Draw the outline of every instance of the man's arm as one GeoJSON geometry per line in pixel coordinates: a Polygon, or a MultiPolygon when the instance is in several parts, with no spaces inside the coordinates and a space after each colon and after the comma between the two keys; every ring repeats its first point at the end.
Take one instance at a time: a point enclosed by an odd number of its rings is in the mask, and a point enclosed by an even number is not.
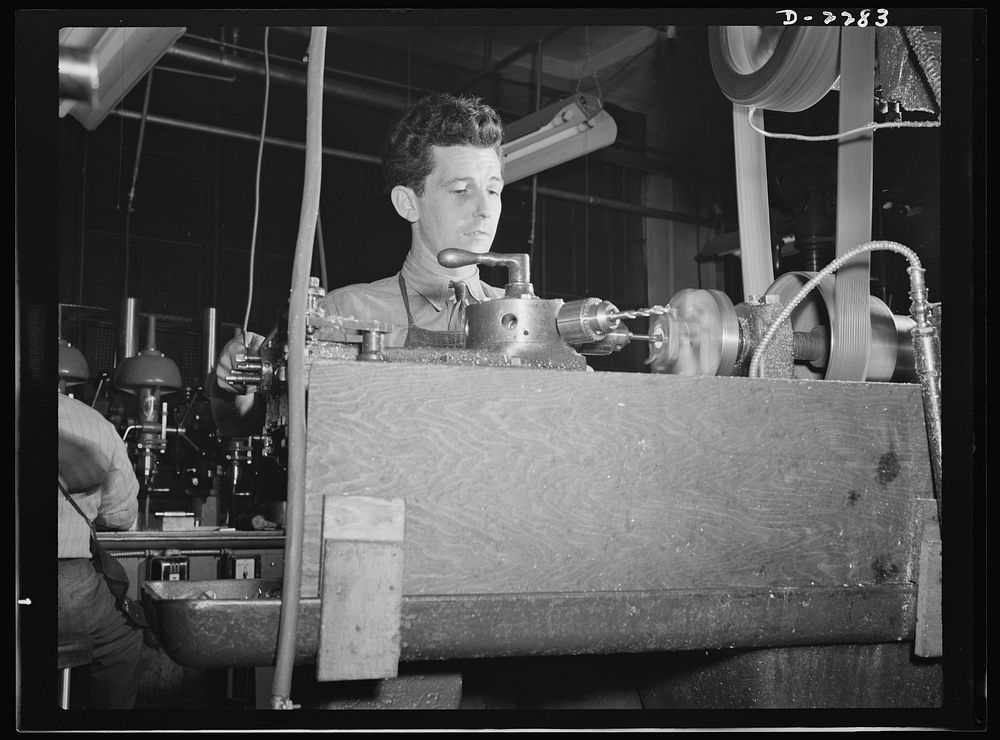
{"type": "Polygon", "coordinates": [[[58,456],[59,477],[70,493],[86,493],[100,495],[95,523],[105,528],[126,529],[132,525],[138,514],[137,496],[139,485],[124,442],[113,425],[98,412],[85,404],[60,395],[58,425],[58,456]]]}
{"type": "Polygon", "coordinates": [[[106,529],[125,530],[132,526],[138,516],[138,497],[139,483],[127,454],[125,443],[114,434],[113,439],[108,441],[111,445],[110,457],[111,465],[105,482],[101,488],[101,499],[95,524],[106,529]]]}
{"type": "MultiPolygon", "coordinates": [[[[341,302],[340,297],[336,292],[331,292],[324,297],[323,302],[323,306],[326,316],[333,317],[350,317],[341,302]]],[[[361,340],[359,336],[356,332],[350,332],[350,336],[345,330],[328,329],[325,336],[331,341],[348,342],[361,340]]]]}

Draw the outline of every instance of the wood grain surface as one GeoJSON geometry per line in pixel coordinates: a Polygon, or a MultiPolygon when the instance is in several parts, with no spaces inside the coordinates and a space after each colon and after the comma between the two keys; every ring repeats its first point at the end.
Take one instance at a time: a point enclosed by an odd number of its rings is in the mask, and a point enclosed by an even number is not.
{"type": "Polygon", "coordinates": [[[311,364],[302,596],[317,595],[323,497],[359,495],[406,500],[404,594],[575,592],[744,587],[900,584],[913,579],[919,549],[915,500],[932,496],[928,449],[918,385],[675,376],[316,360],[311,364]]]}
{"type": "Polygon", "coordinates": [[[390,678],[397,675],[400,650],[400,620],[402,597],[404,518],[405,502],[400,498],[382,499],[360,496],[348,497],[329,496],[324,499],[323,555],[321,617],[317,654],[317,679],[321,681],[356,680],[390,678]]]}

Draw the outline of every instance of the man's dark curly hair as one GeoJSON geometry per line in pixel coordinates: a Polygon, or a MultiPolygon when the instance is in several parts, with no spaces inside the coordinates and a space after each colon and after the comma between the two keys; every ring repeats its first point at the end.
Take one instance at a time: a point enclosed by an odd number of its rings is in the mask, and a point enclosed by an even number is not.
{"type": "Polygon", "coordinates": [[[494,149],[503,164],[503,126],[500,117],[492,107],[473,96],[456,96],[439,92],[423,98],[401,118],[392,130],[383,147],[382,162],[387,191],[399,184],[410,187],[419,195],[423,194],[424,183],[433,168],[431,146],[468,145],[494,149]]]}

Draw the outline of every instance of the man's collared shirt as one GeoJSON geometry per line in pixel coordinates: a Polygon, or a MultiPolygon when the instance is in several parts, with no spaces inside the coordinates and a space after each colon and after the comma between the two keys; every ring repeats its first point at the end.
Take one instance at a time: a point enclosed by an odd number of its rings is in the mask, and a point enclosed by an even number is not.
{"type": "MultiPolygon", "coordinates": [[[[326,296],[324,305],[327,315],[354,318],[363,321],[376,320],[392,324],[394,329],[384,336],[384,347],[403,347],[407,336],[408,321],[399,286],[399,274],[405,282],[414,326],[433,331],[447,331],[454,328],[449,325],[453,315],[454,292],[448,278],[432,274],[418,267],[409,252],[399,273],[374,282],[346,286],[332,291],[326,296]]],[[[506,292],[482,281],[477,270],[473,276],[464,281],[468,288],[469,302],[473,303],[503,297],[506,292]]],[[[353,339],[349,331],[346,339],[353,339]]]]}
{"type": "MultiPolygon", "coordinates": [[[[91,407],[73,398],[60,394],[58,404],[59,441],[65,441],[64,452],[70,449],[86,451],[87,460],[75,459],[69,454],[60,454],[59,475],[68,491],[86,515],[104,529],[126,530],[135,522],[138,512],[137,496],[139,485],[127,453],[127,449],[112,423],[91,407]],[[94,485],[95,469],[103,480],[94,485]]],[[[58,558],[90,558],[90,526],[57,488],[58,505],[58,558]]]]}

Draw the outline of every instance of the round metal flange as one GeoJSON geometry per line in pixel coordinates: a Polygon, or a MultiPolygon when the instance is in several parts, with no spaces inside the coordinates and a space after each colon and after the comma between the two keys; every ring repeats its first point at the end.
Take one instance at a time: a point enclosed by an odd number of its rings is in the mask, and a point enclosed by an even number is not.
{"type": "Polygon", "coordinates": [[[887,305],[875,296],[870,297],[871,333],[871,352],[867,372],[866,381],[912,381],[916,378],[914,362],[913,347],[910,332],[916,324],[911,317],[895,315],[891,312],[887,305]]]}
{"type": "MultiPolygon", "coordinates": [[[[909,380],[914,376],[912,347],[909,334],[914,322],[909,317],[894,315],[883,302],[874,296],[869,296],[869,314],[871,325],[871,345],[865,379],[869,381],[909,380]]],[[[835,280],[832,275],[825,278],[793,309],[790,319],[792,331],[808,333],[818,327],[826,329],[830,340],[825,357],[835,351],[836,336],[831,330],[831,316],[835,316],[835,280]]],[[[767,294],[776,295],[782,304],[788,304],[816,274],[809,272],[790,272],[779,277],[767,290],[767,294]]],[[[854,377],[833,377],[825,364],[796,361],[794,365],[795,378],[808,379],[854,380],[854,377]]]]}
{"type": "MultiPolygon", "coordinates": [[[[828,276],[801,301],[792,312],[789,318],[793,332],[809,333],[816,327],[830,329],[830,316],[834,314],[834,280],[832,276],[828,276]]],[[[789,272],[778,277],[767,290],[766,294],[778,296],[782,305],[787,305],[816,273],[806,272],[789,272]]],[[[821,379],[825,377],[825,366],[815,366],[811,363],[795,362],[793,372],[795,377],[802,379],[821,379]]],[[[829,346],[825,354],[829,358],[829,346]]]]}
{"type": "Polygon", "coordinates": [[[652,344],[649,362],[653,372],[691,376],[728,376],[734,374],[740,346],[740,326],[733,304],[725,293],[716,290],[686,289],[677,293],[670,301],[670,311],[655,318],[650,327],[650,336],[662,333],[663,341],[652,344]]]}

